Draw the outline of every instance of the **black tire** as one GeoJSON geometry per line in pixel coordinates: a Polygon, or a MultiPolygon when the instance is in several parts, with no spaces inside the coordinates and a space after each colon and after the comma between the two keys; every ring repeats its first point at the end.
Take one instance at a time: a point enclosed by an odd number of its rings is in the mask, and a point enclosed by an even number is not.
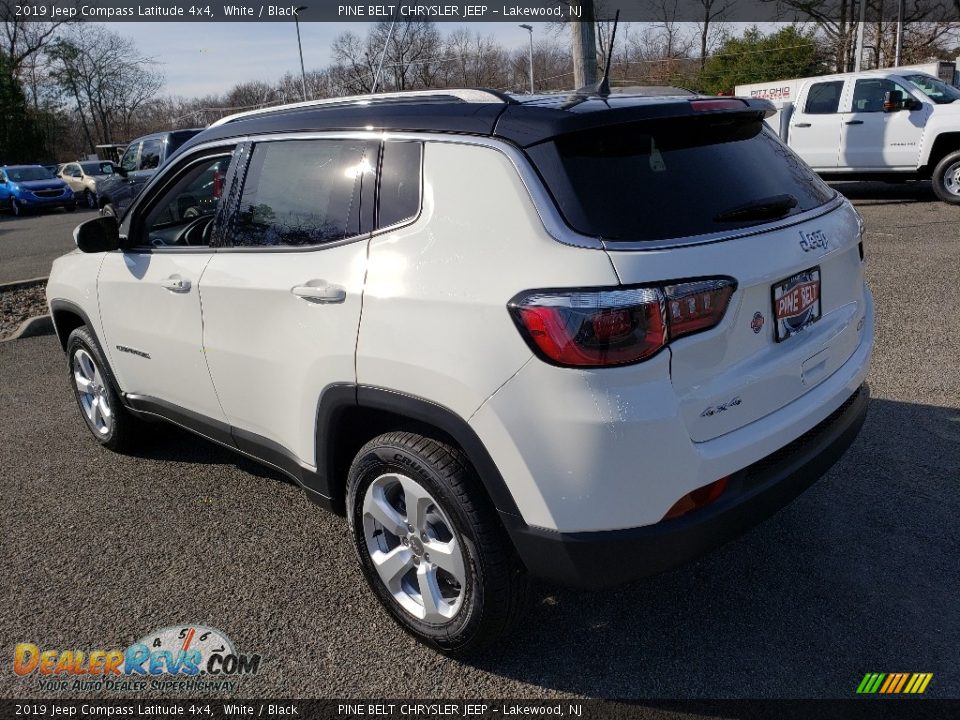
{"type": "Polygon", "coordinates": [[[19,204],[16,199],[17,198],[12,198],[10,211],[12,215],[18,217],[23,215],[25,211],[19,204]]]}
{"type": "Polygon", "coordinates": [[[77,209],[77,203],[75,202],[69,204],[65,206],[65,210],[68,212],[75,212],[77,209]]]}
{"type": "MultiPolygon", "coordinates": [[[[347,484],[347,513],[355,548],[363,574],[375,596],[399,624],[416,639],[446,654],[466,655],[509,632],[525,609],[529,585],[528,577],[474,471],[461,451],[447,444],[412,433],[396,431],[375,438],[362,447],[350,468],[347,484]],[[369,553],[364,522],[363,502],[368,489],[375,480],[389,473],[402,474],[427,491],[441,512],[452,523],[451,531],[463,553],[465,577],[459,608],[450,619],[442,623],[427,623],[416,617],[398,602],[379,575],[369,553]]],[[[414,548],[412,535],[408,548],[414,548]]],[[[382,531],[384,537],[393,535],[382,531]]]]}
{"type": "Polygon", "coordinates": [[[117,217],[117,212],[115,207],[113,204],[108,202],[109,203],[104,204],[100,212],[102,216],[108,216],[117,217]]]}
{"type": "Polygon", "coordinates": [[[85,196],[86,206],[90,209],[97,209],[98,205],[98,202],[96,194],[89,190],[87,190],[85,196]]]}
{"type": "Polygon", "coordinates": [[[940,200],[953,205],[960,205],[960,150],[946,155],[936,166],[931,176],[932,188],[940,200]]]}
{"type": "Polygon", "coordinates": [[[142,429],[142,423],[127,410],[121,402],[118,387],[114,377],[94,336],[86,326],[81,326],[71,333],[67,342],[68,374],[82,418],[90,431],[100,444],[116,452],[123,452],[134,447],[142,429]],[[102,383],[102,394],[113,418],[110,427],[106,432],[102,426],[98,427],[88,415],[84,402],[84,398],[76,379],[77,367],[77,355],[82,352],[90,357],[98,370],[102,383]]]}

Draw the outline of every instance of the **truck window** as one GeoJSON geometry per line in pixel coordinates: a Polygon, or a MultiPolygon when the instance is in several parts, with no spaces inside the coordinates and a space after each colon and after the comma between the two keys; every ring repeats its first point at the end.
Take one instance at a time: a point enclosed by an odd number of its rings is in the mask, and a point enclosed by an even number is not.
{"type": "Polygon", "coordinates": [[[948,104],[960,100],[960,89],[945,83],[938,79],[928,75],[921,74],[907,75],[905,79],[921,91],[936,104],[948,104]]]}
{"type": "Polygon", "coordinates": [[[893,81],[882,78],[857,79],[854,89],[852,111],[870,113],[883,111],[884,93],[891,91],[899,91],[908,99],[911,95],[904,87],[893,81]]]}
{"type": "Polygon", "coordinates": [[[837,113],[844,83],[842,80],[816,83],[811,86],[805,103],[804,112],[810,114],[828,114],[837,113]]]}

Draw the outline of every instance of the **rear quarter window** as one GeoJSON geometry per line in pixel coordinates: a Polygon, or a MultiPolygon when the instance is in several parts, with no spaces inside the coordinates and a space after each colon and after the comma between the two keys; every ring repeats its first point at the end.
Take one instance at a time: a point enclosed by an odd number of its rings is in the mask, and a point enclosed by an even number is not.
{"type": "Polygon", "coordinates": [[[817,176],[758,119],[705,118],[676,119],[602,128],[565,135],[527,150],[569,226],[580,233],[612,241],[651,241],[717,233],[767,222],[771,218],[736,222],[720,219],[730,211],[767,198],[793,196],[797,202],[783,217],[819,207],[836,195],[817,176]]]}

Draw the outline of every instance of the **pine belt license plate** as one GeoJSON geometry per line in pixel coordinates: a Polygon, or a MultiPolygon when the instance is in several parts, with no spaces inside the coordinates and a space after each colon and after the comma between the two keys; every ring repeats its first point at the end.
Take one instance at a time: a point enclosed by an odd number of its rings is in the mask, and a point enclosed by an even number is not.
{"type": "Polygon", "coordinates": [[[820,295],[821,281],[819,266],[798,273],[771,286],[775,327],[775,338],[777,342],[782,342],[821,318],[821,300],[820,295]]]}

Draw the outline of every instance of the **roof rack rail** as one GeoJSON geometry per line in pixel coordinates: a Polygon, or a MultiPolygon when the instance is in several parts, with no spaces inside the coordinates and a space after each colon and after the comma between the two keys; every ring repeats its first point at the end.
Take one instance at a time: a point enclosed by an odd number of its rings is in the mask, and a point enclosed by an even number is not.
{"type": "Polygon", "coordinates": [[[495,90],[479,89],[441,89],[382,93],[329,98],[274,106],[233,114],[222,118],[212,123],[209,127],[216,127],[242,119],[299,109],[333,107],[356,104],[376,104],[401,101],[409,99],[452,99],[468,103],[496,103],[513,104],[517,101],[505,94],[495,90]]]}

